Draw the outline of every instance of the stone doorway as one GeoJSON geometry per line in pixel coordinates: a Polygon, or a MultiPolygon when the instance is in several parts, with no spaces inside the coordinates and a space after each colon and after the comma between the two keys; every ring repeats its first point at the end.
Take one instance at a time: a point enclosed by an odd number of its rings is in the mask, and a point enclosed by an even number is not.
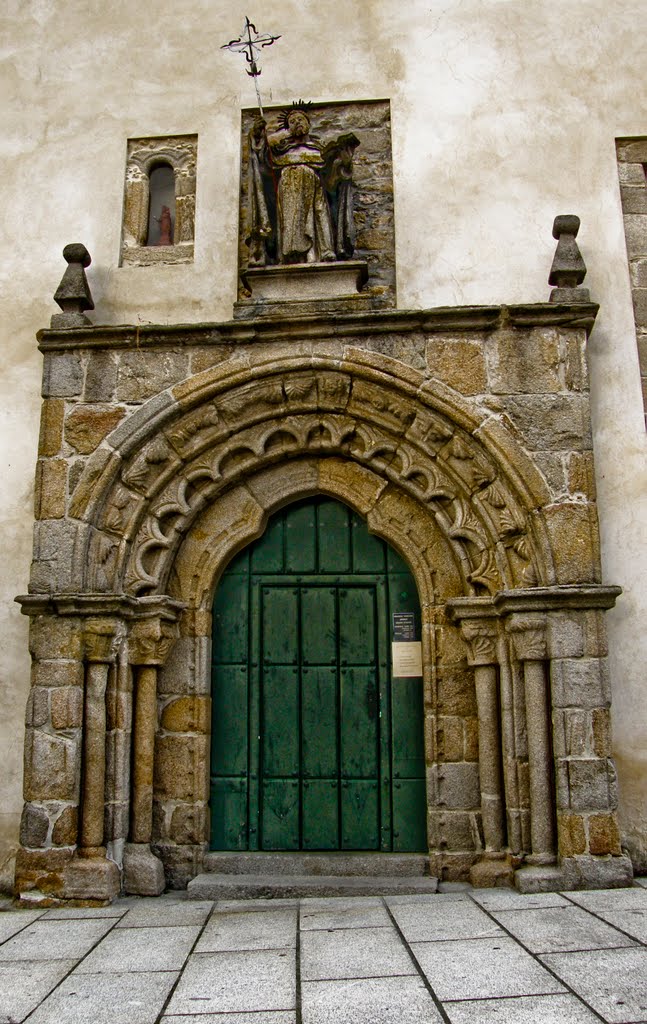
{"type": "Polygon", "coordinates": [[[516,879],[519,886],[562,888],[617,884],[631,878],[616,824],[615,774],[609,746],[609,694],[603,614],[620,590],[600,584],[597,524],[593,494],[584,343],[596,308],[583,303],[461,310],[362,312],[350,316],[173,327],[78,328],[43,332],[39,341],[46,358],[32,581],[21,607],[31,617],[32,687],[27,715],[23,831],[17,870],[18,889],[39,899],[110,899],[122,884],[135,893],[185,886],[201,869],[209,838],[210,672],[213,600],[225,568],[239,552],[262,536],[272,515],[294,502],[320,496],[344,503],[407,562],[420,598],[428,842],[432,874],[447,878],[516,879]]]}

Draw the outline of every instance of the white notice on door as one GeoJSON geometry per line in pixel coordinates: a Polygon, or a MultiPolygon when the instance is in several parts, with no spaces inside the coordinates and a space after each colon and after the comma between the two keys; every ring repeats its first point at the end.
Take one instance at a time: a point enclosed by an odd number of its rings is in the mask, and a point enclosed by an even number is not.
{"type": "Polygon", "coordinates": [[[422,662],[421,641],[408,641],[406,642],[392,642],[392,673],[394,677],[422,677],[422,662]]]}

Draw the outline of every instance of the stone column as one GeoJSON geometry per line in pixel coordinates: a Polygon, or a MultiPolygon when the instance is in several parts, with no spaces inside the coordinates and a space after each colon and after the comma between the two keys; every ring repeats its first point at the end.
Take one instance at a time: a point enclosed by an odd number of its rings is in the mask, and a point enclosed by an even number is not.
{"type": "Polygon", "coordinates": [[[496,627],[488,621],[468,620],[461,622],[461,631],[467,644],[468,662],[474,669],[478,722],[479,750],[479,768],[482,818],[486,852],[500,852],[505,844],[505,833],[503,807],[501,750],[498,684],[496,661],[496,627]]]}
{"type": "Polygon", "coordinates": [[[106,772],[106,690],[110,671],[114,665],[121,636],[119,620],[107,617],[96,617],[85,620],[83,635],[85,666],[84,722],[83,731],[83,771],[81,785],[81,812],[77,856],[65,872],[66,896],[72,898],[108,900],[118,894],[120,883],[119,867],[106,857],[104,838],[105,784],[106,772]]]}
{"type": "Polygon", "coordinates": [[[165,879],[162,862],[152,851],[150,846],[153,835],[153,790],[155,739],[157,730],[157,678],[159,666],[163,665],[177,635],[174,613],[156,610],[146,618],[135,621],[131,627],[129,639],[129,658],[134,674],[133,758],[130,839],[124,850],[124,886],[127,892],[139,895],[157,895],[165,889],[165,879]]]}
{"type": "Polygon", "coordinates": [[[507,625],[507,629],[512,639],[515,657],[522,663],[525,691],[526,724],[528,744],[532,862],[544,864],[554,862],[556,855],[554,792],[550,715],[550,702],[546,669],[546,618],[541,615],[512,615],[507,625]]]}
{"type": "Polygon", "coordinates": [[[482,887],[512,882],[512,869],[507,859],[504,797],[497,645],[498,634],[497,615],[489,598],[465,598],[452,601],[448,607],[449,616],[459,622],[463,638],[466,644],[468,664],[474,669],[474,676],[478,719],[479,771],[482,825],[485,844],[485,857],[470,870],[472,884],[482,887]]]}

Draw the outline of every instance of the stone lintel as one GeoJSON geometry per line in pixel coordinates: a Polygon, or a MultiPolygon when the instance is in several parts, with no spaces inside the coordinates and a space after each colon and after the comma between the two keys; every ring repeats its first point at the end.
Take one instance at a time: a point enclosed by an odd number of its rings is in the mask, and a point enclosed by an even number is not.
{"type": "Polygon", "coordinates": [[[165,595],[153,595],[136,598],[125,595],[95,594],[78,594],[59,595],[43,594],[20,595],[14,599],[20,604],[22,613],[33,617],[43,615],[83,617],[115,617],[127,620],[159,618],[172,622],[176,621],[186,605],[165,595]]]}
{"type": "Polygon", "coordinates": [[[617,598],[622,592],[622,587],[593,584],[550,586],[500,591],[492,597],[460,597],[451,599],[445,606],[449,620],[460,623],[466,620],[480,620],[503,617],[519,613],[542,613],[565,610],[584,610],[599,609],[606,610],[614,607],[617,598]]]}
{"type": "Polygon", "coordinates": [[[61,331],[46,329],[38,332],[39,349],[44,352],[84,349],[158,348],[203,346],[298,339],[335,337],[342,340],[346,334],[354,339],[363,334],[412,333],[418,331],[428,333],[459,333],[480,332],[512,327],[521,329],[559,327],[590,331],[598,309],[597,304],[558,304],[549,302],[508,306],[442,307],[418,310],[377,310],[337,313],[319,312],[313,307],[309,315],[260,317],[256,319],[240,319],[217,323],[206,322],[193,324],[100,326],[61,331]]]}
{"type": "Polygon", "coordinates": [[[445,608],[450,621],[461,622],[465,620],[477,620],[499,618],[499,613],[494,606],[492,597],[478,597],[469,596],[454,598],[447,602],[445,608]]]}
{"type": "Polygon", "coordinates": [[[492,598],[497,614],[502,616],[518,613],[548,612],[562,610],[570,610],[609,609],[614,607],[617,598],[622,592],[622,587],[591,584],[573,585],[519,589],[499,592],[492,598]]]}

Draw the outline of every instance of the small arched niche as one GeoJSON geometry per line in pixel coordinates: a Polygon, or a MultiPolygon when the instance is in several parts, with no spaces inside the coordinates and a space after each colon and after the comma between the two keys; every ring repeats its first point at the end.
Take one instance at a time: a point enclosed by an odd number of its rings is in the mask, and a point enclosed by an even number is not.
{"type": "Polygon", "coordinates": [[[168,162],[160,162],[152,167],[149,172],[149,210],[146,242],[146,246],[165,246],[174,244],[174,232],[176,221],[176,194],[175,175],[173,167],[168,162]]]}
{"type": "Polygon", "coordinates": [[[193,258],[196,178],[197,135],[129,140],[126,167],[121,257],[121,264],[145,266],[155,264],[191,262],[193,258]]]}

